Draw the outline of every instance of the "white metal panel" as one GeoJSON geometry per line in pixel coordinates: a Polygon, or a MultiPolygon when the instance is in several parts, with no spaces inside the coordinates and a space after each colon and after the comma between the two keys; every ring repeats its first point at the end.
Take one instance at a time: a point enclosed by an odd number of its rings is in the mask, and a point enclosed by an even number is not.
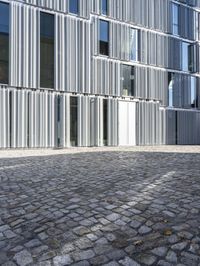
{"type": "Polygon", "coordinates": [[[132,146],[136,145],[136,103],[134,102],[122,101],[118,101],[118,141],[120,146],[132,146]]]}

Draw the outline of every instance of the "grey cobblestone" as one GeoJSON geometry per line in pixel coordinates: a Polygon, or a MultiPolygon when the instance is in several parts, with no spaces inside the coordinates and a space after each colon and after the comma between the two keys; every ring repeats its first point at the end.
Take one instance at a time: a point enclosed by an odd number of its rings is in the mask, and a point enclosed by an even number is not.
{"type": "Polygon", "coordinates": [[[0,264],[6,266],[33,266],[74,265],[78,266],[99,265],[164,265],[168,266],[172,265],[199,266],[200,262],[200,171],[200,147],[140,147],[131,149],[125,148],[80,149],[56,151],[1,151],[0,170],[0,264]],[[24,157],[16,156],[23,153],[24,157]]]}

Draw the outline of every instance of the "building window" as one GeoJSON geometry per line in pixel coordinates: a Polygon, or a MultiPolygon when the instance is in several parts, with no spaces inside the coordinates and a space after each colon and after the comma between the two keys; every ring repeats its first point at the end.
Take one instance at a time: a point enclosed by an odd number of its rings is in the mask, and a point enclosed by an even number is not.
{"type": "Polygon", "coordinates": [[[77,97],[72,97],[74,96],[70,97],[70,140],[71,146],[77,146],[78,140],[78,101],[77,97]]]}
{"type": "Polygon", "coordinates": [[[188,58],[189,63],[188,61],[189,66],[188,67],[190,72],[195,73],[197,71],[196,56],[197,56],[196,53],[196,45],[192,44],[190,44],[188,48],[188,54],[189,60],[188,58]]]}
{"type": "Polygon", "coordinates": [[[174,74],[172,73],[168,73],[168,105],[169,107],[173,107],[174,105],[173,98],[173,96],[174,92],[173,94],[174,84],[174,74]]]}
{"type": "Polygon", "coordinates": [[[190,44],[186,42],[182,42],[181,45],[181,60],[182,70],[185,71],[189,71],[189,46],[190,44]]]}
{"type": "Polygon", "coordinates": [[[122,96],[134,96],[135,92],[135,87],[134,72],[134,68],[133,66],[125,65],[121,65],[121,92],[122,96]]]}
{"type": "Polygon", "coordinates": [[[69,12],[74,14],[78,14],[79,12],[79,7],[78,0],[69,0],[69,12]]]}
{"type": "Polygon", "coordinates": [[[108,1],[106,0],[101,0],[101,11],[103,15],[108,15],[108,1]]]}
{"type": "Polygon", "coordinates": [[[103,145],[106,146],[108,145],[108,101],[109,100],[105,99],[103,101],[103,145]]]}
{"type": "Polygon", "coordinates": [[[133,61],[138,61],[138,52],[139,40],[138,36],[139,38],[139,34],[138,30],[134,29],[131,29],[130,32],[130,60],[133,61]]]}
{"type": "Polygon", "coordinates": [[[0,82],[4,84],[8,84],[9,76],[9,5],[4,3],[0,2],[0,82]]]}
{"type": "Polygon", "coordinates": [[[53,88],[54,86],[54,16],[46,13],[41,12],[40,17],[40,87],[47,88],[53,88]]]}
{"type": "Polygon", "coordinates": [[[177,4],[173,3],[172,4],[172,33],[175,35],[179,35],[179,6],[177,4]]]}
{"type": "Polygon", "coordinates": [[[197,19],[197,39],[200,40],[200,13],[197,13],[198,18],[197,19]]]}
{"type": "Polygon", "coordinates": [[[191,108],[198,108],[197,92],[197,86],[196,79],[195,77],[191,77],[191,84],[190,88],[191,102],[191,108]]]}
{"type": "Polygon", "coordinates": [[[100,31],[99,42],[100,48],[99,50],[100,54],[104,55],[109,56],[109,22],[102,20],[100,20],[100,31]]]}

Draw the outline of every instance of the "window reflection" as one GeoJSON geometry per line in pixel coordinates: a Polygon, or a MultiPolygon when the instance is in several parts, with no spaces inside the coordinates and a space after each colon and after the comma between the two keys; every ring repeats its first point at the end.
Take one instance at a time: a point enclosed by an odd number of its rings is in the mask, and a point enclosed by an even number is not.
{"type": "Polygon", "coordinates": [[[133,66],[125,65],[121,65],[121,92],[122,96],[134,96],[134,82],[135,84],[134,77],[134,68],[133,66]]]}
{"type": "Polygon", "coordinates": [[[176,35],[179,35],[179,6],[177,4],[173,3],[172,4],[172,33],[176,35]]]}
{"type": "Polygon", "coordinates": [[[101,0],[101,4],[102,14],[104,15],[108,15],[108,1],[106,0],[101,0]]]}
{"type": "Polygon", "coordinates": [[[4,3],[0,2],[0,82],[6,84],[8,83],[9,69],[9,5],[4,3]]]}
{"type": "Polygon", "coordinates": [[[69,12],[74,14],[78,14],[79,11],[78,0],[69,0],[69,12]]]}
{"type": "Polygon", "coordinates": [[[107,21],[101,20],[100,21],[100,36],[99,36],[100,54],[109,56],[109,23],[107,21]]]}
{"type": "Polygon", "coordinates": [[[77,146],[78,142],[78,101],[77,97],[70,97],[70,140],[71,146],[77,146]]]}
{"type": "Polygon", "coordinates": [[[138,34],[139,36],[138,32],[139,34],[138,30],[134,29],[131,29],[130,34],[130,60],[134,61],[138,61],[138,34]]]}
{"type": "Polygon", "coordinates": [[[54,17],[53,15],[41,12],[40,19],[40,86],[44,88],[53,88],[54,86],[54,17]]]}
{"type": "Polygon", "coordinates": [[[169,107],[173,107],[173,89],[174,81],[174,77],[172,73],[168,73],[168,105],[169,107]]]}
{"type": "Polygon", "coordinates": [[[190,76],[186,75],[182,75],[173,73],[169,73],[168,76],[168,106],[172,108],[172,107],[179,108],[198,108],[197,81],[195,77],[190,76]]]}

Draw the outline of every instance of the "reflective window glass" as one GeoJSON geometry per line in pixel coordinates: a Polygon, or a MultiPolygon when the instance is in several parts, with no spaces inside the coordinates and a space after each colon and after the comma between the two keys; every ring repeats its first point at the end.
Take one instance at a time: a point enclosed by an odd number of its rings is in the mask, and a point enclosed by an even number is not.
{"type": "Polygon", "coordinates": [[[69,12],[74,14],[78,14],[79,10],[78,0],[69,0],[69,12]]]}
{"type": "Polygon", "coordinates": [[[41,12],[40,17],[40,87],[45,88],[53,88],[54,86],[54,17],[53,15],[41,12]]]}
{"type": "Polygon", "coordinates": [[[107,21],[101,20],[100,21],[100,36],[99,36],[100,54],[109,56],[109,23],[107,21]]]}
{"type": "Polygon", "coordinates": [[[4,84],[8,84],[9,76],[9,5],[4,3],[0,2],[0,82],[4,84]]]}

